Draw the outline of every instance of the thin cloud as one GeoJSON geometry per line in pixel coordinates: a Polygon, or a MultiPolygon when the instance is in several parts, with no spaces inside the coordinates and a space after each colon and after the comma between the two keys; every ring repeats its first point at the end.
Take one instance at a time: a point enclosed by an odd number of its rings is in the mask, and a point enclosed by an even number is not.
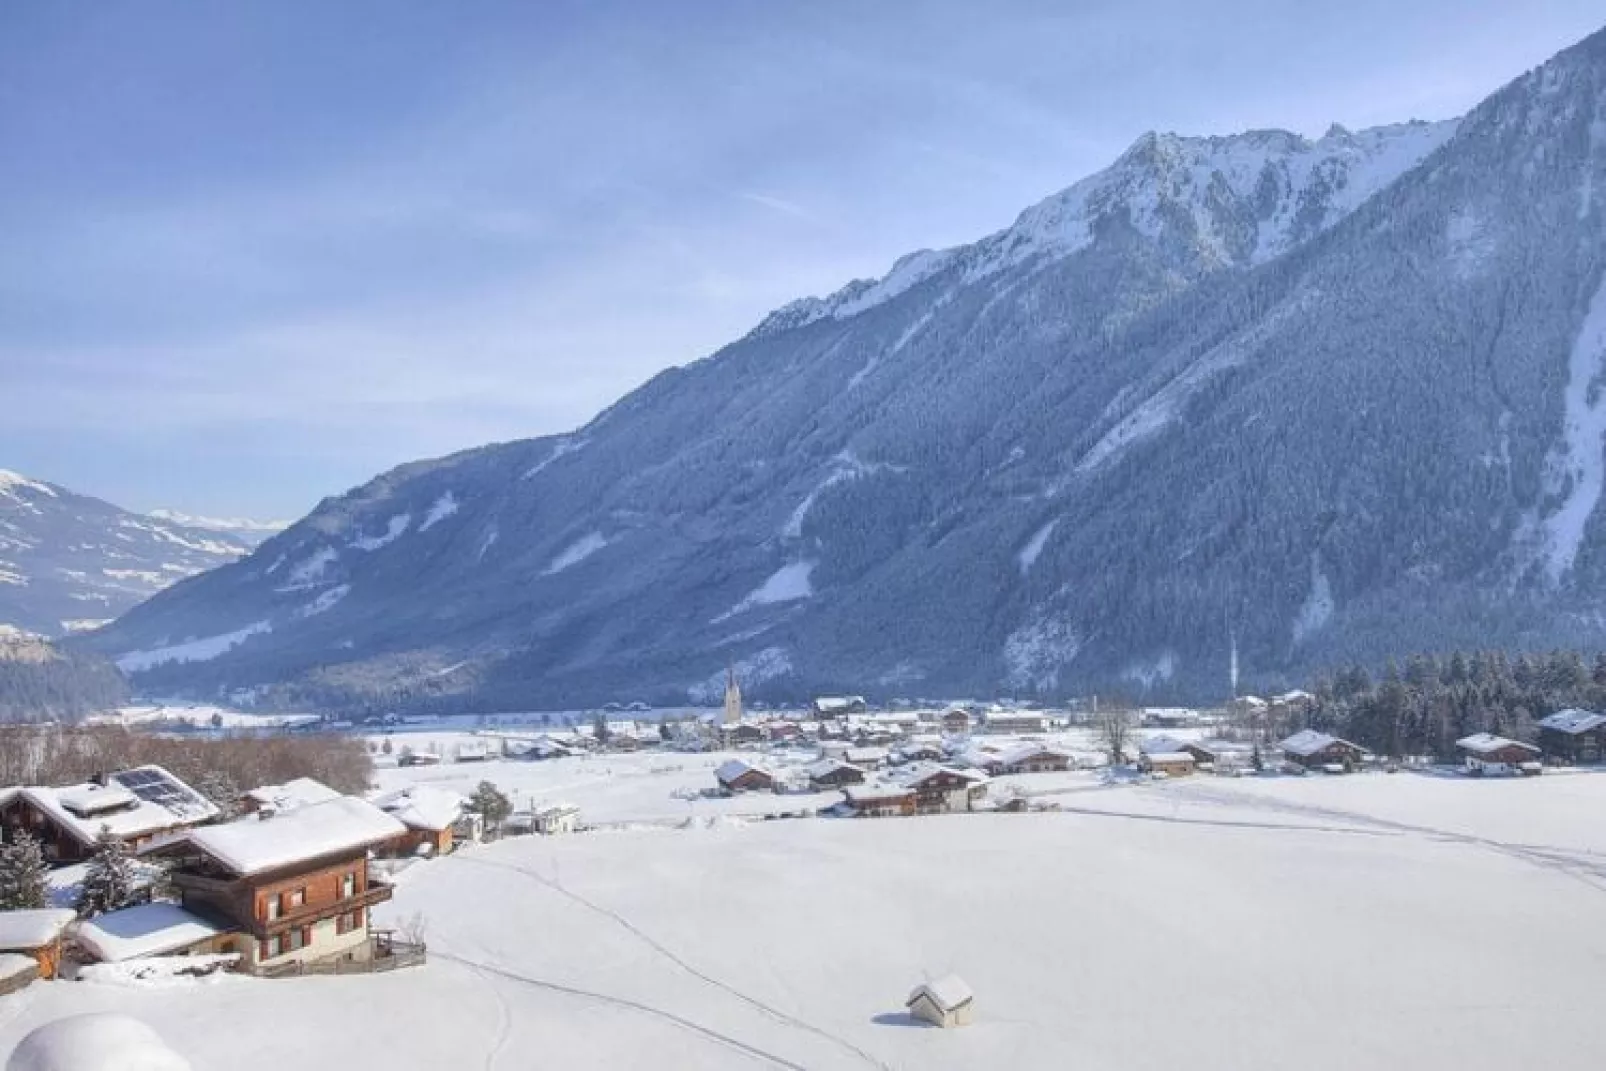
{"type": "Polygon", "coordinates": [[[811,222],[818,222],[816,215],[794,201],[763,193],[744,191],[737,194],[741,199],[785,215],[811,222]]]}

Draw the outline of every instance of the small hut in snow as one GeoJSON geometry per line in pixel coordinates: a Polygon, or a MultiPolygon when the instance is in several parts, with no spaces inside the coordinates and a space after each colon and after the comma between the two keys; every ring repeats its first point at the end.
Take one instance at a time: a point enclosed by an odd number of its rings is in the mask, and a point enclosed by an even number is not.
{"type": "Polygon", "coordinates": [[[949,975],[936,981],[921,984],[912,991],[906,1003],[910,1016],[943,1028],[963,1026],[972,1022],[974,999],[970,987],[956,975],[949,975]]]}

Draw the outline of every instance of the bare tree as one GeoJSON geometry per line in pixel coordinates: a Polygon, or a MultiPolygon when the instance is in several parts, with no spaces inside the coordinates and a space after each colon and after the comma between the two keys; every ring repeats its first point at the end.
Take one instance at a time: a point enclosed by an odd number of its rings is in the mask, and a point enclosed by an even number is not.
{"type": "Polygon", "coordinates": [[[1097,741],[1109,756],[1111,764],[1120,764],[1126,762],[1126,749],[1131,737],[1135,722],[1133,712],[1128,709],[1107,709],[1102,710],[1095,716],[1094,727],[1097,741]]]}
{"type": "Polygon", "coordinates": [[[397,923],[396,931],[401,940],[405,943],[421,947],[425,946],[427,933],[427,920],[421,912],[416,912],[397,923]]]}

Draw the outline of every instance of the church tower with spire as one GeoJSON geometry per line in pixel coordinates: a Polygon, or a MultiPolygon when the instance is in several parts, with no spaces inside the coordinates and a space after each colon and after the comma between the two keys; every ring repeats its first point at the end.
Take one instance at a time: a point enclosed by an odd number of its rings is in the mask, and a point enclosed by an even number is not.
{"type": "Polygon", "coordinates": [[[723,725],[727,727],[733,727],[741,721],[743,711],[741,692],[734,671],[734,667],[730,666],[728,670],[724,702],[723,725]]]}

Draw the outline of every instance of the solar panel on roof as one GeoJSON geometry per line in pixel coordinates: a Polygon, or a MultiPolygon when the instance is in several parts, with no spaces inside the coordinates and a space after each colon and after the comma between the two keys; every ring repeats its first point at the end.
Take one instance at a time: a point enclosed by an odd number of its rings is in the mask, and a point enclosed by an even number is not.
{"type": "Polygon", "coordinates": [[[144,801],[160,806],[181,817],[203,816],[210,811],[211,805],[201,796],[163,771],[151,769],[140,769],[113,774],[112,778],[144,801]]]}

